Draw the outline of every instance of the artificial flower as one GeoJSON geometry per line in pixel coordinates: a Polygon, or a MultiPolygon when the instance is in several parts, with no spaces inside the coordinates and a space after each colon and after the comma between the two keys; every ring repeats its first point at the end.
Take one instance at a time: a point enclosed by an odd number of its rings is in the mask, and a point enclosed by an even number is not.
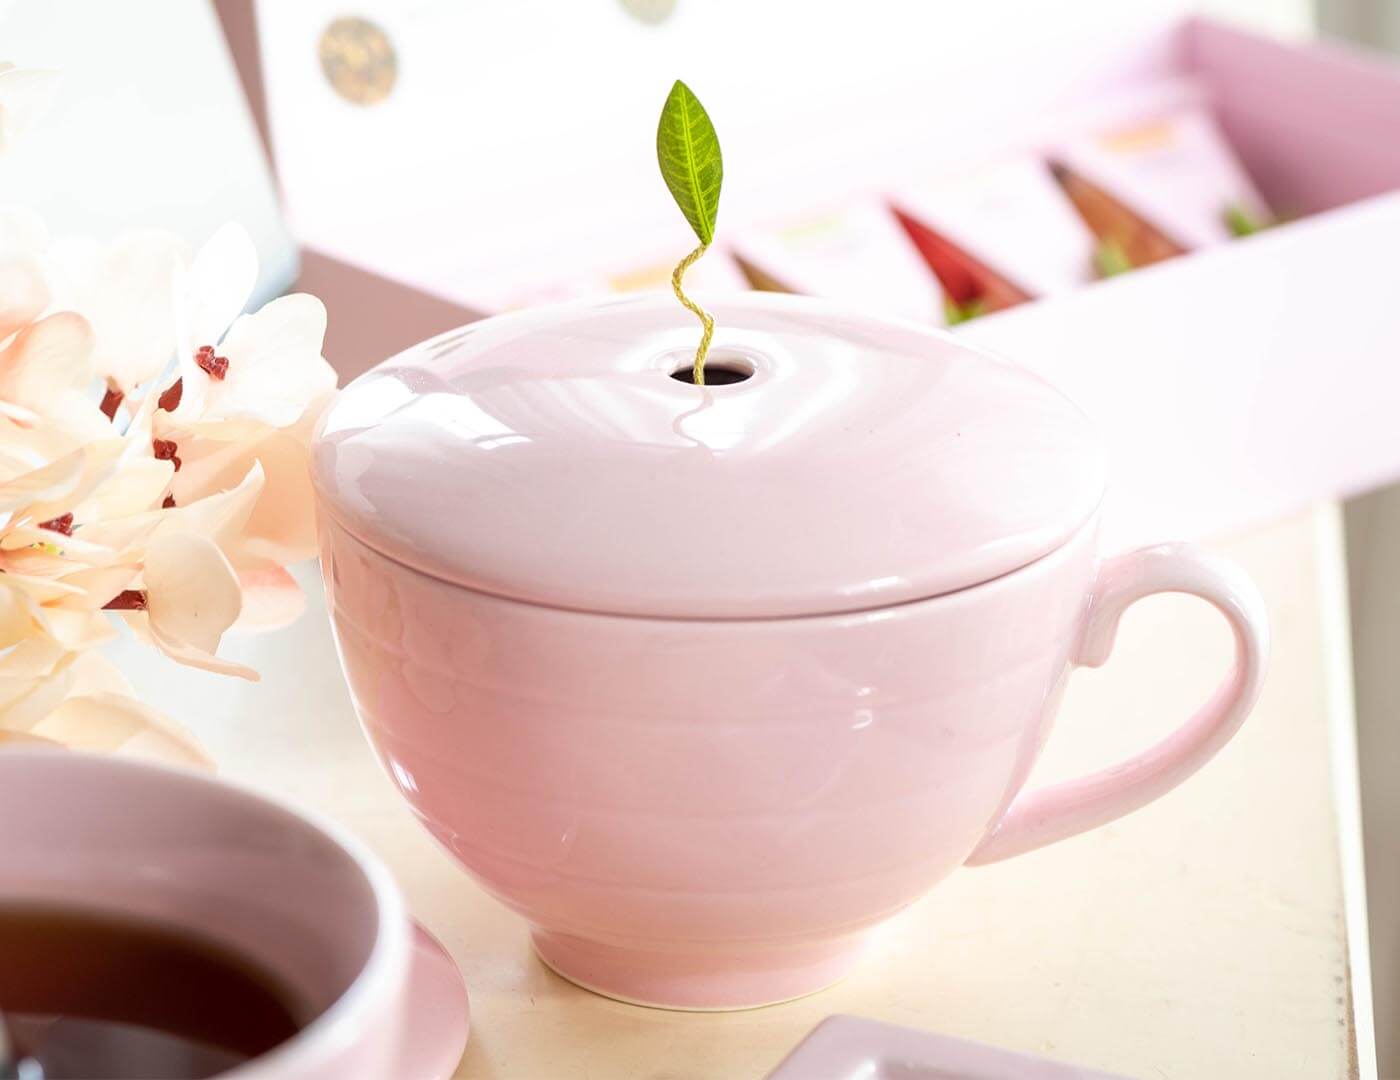
{"type": "Polygon", "coordinates": [[[87,320],[73,312],[56,312],[18,330],[0,352],[0,414],[22,426],[37,427],[42,419],[50,422],[58,430],[80,440],[98,438],[111,434],[111,427],[90,395],[94,371],[92,360],[93,330],[87,320]]]}
{"type": "Polygon", "coordinates": [[[96,374],[106,382],[109,411],[113,411],[122,398],[162,372],[176,349],[173,312],[176,269],[186,257],[185,245],[178,236],[157,229],[124,233],[105,246],[88,237],[68,236],[52,244],[44,252],[45,274],[54,306],[81,314],[92,325],[95,342],[91,360],[96,374]]]}
{"type": "Polygon", "coordinates": [[[220,659],[215,655],[222,636],[237,620],[242,610],[242,595],[238,577],[217,545],[207,537],[185,531],[157,535],[147,550],[143,569],[147,626],[152,639],[164,653],[187,664],[256,681],[259,675],[248,667],[220,659]]]}
{"type": "Polygon", "coordinates": [[[0,342],[37,319],[49,304],[50,296],[41,260],[46,244],[47,232],[37,214],[25,207],[2,207],[0,211],[0,342]]]}
{"type": "MultiPolygon", "coordinates": [[[[73,236],[52,244],[42,223],[27,210],[0,208],[0,745],[60,745],[111,753],[138,753],[188,765],[209,765],[195,741],[135,698],[129,683],[96,650],[115,635],[118,622],[178,663],[256,680],[256,671],[218,655],[225,633],[234,626],[269,629],[298,616],[305,601],[286,564],[315,554],[315,539],[307,456],[312,429],[336,381],[321,353],[326,310],[314,297],[293,294],[243,315],[258,278],[257,256],[247,232],[234,224],[219,230],[189,259],[180,240],[166,233],[134,232],[105,245],[73,236]]],[[[38,81],[0,64],[0,149],[23,127],[38,81]]]]}

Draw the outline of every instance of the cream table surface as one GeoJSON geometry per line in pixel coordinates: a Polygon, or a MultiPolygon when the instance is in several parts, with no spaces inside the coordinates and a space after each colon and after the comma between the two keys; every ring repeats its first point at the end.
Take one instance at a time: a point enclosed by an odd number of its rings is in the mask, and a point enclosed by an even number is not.
{"type": "MultiPolygon", "coordinates": [[[[1361,871],[1340,524],[1334,507],[1324,508],[1213,546],[1238,559],[1260,584],[1272,613],[1275,650],[1261,705],[1233,743],[1204,771],[1158,804],[1094,833],[995,866],[959,871],[892,924],[859,971],[839,986],[798,1002],[743,1013],[679,1014],[624,1005],[579,990],[544,968],[530,951],[524,924],[482,893],[427,836],[385,779],[358,731],[340,674],[312,567],[309,611],[297,625],[276,634],[227,640],[226,652],[261,669],[264,681],[254,686],[162,665],[125,644],[118,650],[148,697],[199,732],[228,776],[329,814],[359,834],[390,863],[418,916],[450,949],[470,985],[474,1030],[458,1076],[477,1078],[735,1078],[763,1076],[821,1018],[839,1012],[865,1015],[1137,1076],[1156,1078],[1324,1078],[1374,1075],[1361,871]]],[[[1164,596],[1136,606],[1125,619],[1114,656],[1105,669],[1076,675],[1033,783],[1107,763],[1145,745],[1181,720],[1221,675],[1230,651],[1225,625],[1200,601],[1164,596]]]]}

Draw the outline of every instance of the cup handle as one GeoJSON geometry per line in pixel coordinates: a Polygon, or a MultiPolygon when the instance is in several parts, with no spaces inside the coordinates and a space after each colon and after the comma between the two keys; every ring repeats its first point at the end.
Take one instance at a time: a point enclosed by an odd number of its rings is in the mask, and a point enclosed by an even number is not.
{"type": "Polygon", "coordinates": [[[1235,644],[1234,666],[1206,703],[1181,727],[1142,754],[1084,777],[1020,794],[967,860],[969,866],[1002,860],[1103,825],[1157,799],[1193,774],[1231,739],[1258,699],[1268,652],[1268,624],[1264,600],[1251,580],[1232,563],[1189,544],[1166,544],[1136,550],[1103,563],[1090,599],[1083,634],[1071,661],[1076,665],[1098,667],[1108,660],[1121,614],[1135,601],[1154,594],[1174,592],[1198,596],[1213,605],[1230,622],[1235,644]]]}

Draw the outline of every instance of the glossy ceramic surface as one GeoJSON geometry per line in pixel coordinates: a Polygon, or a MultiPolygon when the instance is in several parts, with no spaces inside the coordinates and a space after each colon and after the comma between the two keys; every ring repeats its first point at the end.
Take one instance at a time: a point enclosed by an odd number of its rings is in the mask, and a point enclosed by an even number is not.
{"type": "MultiPolygon", "coordinates": [[[[281,1047],[228,1074],[249,1080],[352,1080],[404,1075],[401,1039],[410,965],[410,928],[399,892],[381,863],[352,839],[335,829],[212,778],[131,762],[59,752],[17,750],[0,753],[0,889],[7,899],[88,907],[157,921],[217,940],[262,966],[283,982],[306,1011],[307,1027],[281,1047]]],[[[439,1020],[428,1033],[444,1053],[465,1040],[465,998],[458,978],[457,991],[462,1010],[455,1027],[439,1020]]],[[[441,965],[414,963],[412,982],[441,988],[448,984],[441,965]]],[[[456,1058],[439,1073],[415,1072],[415,1080],[438,1080],[452,1074],[456,1058]]],[[[412,1023],[407,1032],[423,1036],[423,1025],[412,1023]]]]}
{"type": "Polygon", "coordinates": [[[1148,802],[1192,773],[1234,733],[1258,694],[1267,637],[1261,600],[1239,573],[1189,546],[1154,547],[1099,565],[1092,521],[1039,561],[976,587],[886,608],[810,617],[734,620],[648,618],[588,613],[524,603],[432,578],[364,545],[327,515],[322,520],[323,567],[337,641],[360,719],[388,772],[428,828],[486,888],[529,920],[543,961],[579,984],[630,1001],[693,1009],[746,1007],[808,994],[840,978],[859,955],[869,931],[963,863],[1002,858],[1100,824],[1148,802]],[[1122,609],[1139,597],[1160,591],[1192,591],[1220,609],[1235,630],[1235,667],[1211,700],[1175,734],[1130,762],[1076,782],[1021,795],[1072,666],[1103,662],[1122,609]]]}
{"type": "Polygon", "coordinates": [[[415,923],[413,927],[412,952],[400,1053],[394,1074],[395,1080],[446,1080],[454,1074],[463,1054],[470,1030],[470,1005],[461,974],[445,948],[423,927],[415,923]]]}
{"type": "Polygon", "coordinates": [[[1105,476],[1101,447],[1078,408],[1028,372],[924,327],[883,321],[803,298],[751,293],[711,304],[718,326],[711,362],[753,372],[742,382],[700,388],[668,377],[689,364],[696,341],[695,320],[669,297],[652,295],[541,309],[481,321],[407,351],[347,386],[322,422],[312,466],[324,512],[371,546],[439,578],[502,596],[576,610],[683,617],[749,618],[861,610],[944,593],[1018,569],[1062,545],[1086,523],[1101,499],[1105,476]]]}
{"type": "Polygon", "coordinates": [[[1121,1076],[986,1045],[855,1016],[839,1015],[828,1017],[807,1036],[770,1075],[767,1080],[1127,1080],[1121,1076]]]}

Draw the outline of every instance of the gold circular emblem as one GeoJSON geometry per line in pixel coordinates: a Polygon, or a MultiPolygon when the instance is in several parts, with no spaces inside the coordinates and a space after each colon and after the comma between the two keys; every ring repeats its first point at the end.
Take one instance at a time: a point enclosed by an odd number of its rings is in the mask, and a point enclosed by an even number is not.
{"type": "Polygon", "coordinates": [[[668,19],[675,11],[678,0],[621,0],[622,6],[636,19],[646,24],[657,25],[668,19]]]}
{"type": "Polygon", "coordinates": [[[393,47],[384,31],[374,23],[360,17],[341,17],[330,23],[320,37],[318,49],[320,64],[326,78],[334,90],[345,100],[361,105],[372,105],[384,101],[392,91],[397,78],[397,59],[393,47]]]}

